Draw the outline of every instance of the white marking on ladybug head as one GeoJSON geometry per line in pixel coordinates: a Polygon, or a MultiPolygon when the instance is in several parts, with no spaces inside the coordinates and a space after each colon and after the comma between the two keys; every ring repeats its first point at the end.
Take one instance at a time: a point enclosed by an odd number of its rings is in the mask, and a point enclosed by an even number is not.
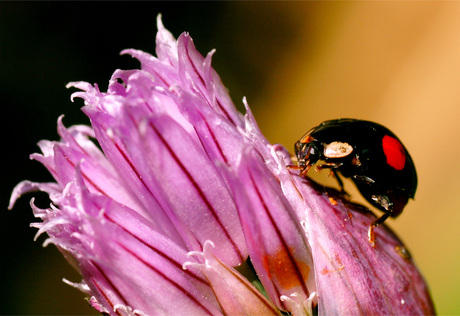
{"type": "Polygon", "coordinates": [[[332,142],[332,143],[325,145],[324,146],[324,156],[328,158],[342,158],[347,156],[352,153],[353,149],[353,147],[347,143],[339,142],[332,142]]]}

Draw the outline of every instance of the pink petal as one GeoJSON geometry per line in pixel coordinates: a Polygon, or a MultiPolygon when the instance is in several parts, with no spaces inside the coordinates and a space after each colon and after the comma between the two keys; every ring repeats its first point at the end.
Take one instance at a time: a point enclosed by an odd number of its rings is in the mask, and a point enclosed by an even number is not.
{"type": "MultiPolygon", "coordinates": [[[[247,255],[243,236],[236,209],[231,196],[225,184],[218,174],[214,166],[205,155],[201,148],[194,141],[183,128],[167,115],[151,117],[146,123],[125,121],[126,126],[120,126],[117,132],[120,137],[124,137],[124,144],[139,169],[142,178],[156,196],[161,205],[171,207],[171,216],[178,220],[177,224],[182,226],[178,229],[186,233],[193,249],[201,250],[202,244],[208,239],[212,239],[217,245],[219,257],[223,261],[232,265],[237,265],[243,261],[247,255]]],[[[133,108],[131,112],[126,113],[125,117],[136,117],[137,109],[133,108]]],[[[139,117],[140,121],[144,116],[140,113],[139,117]]]]}
{"type": "Polygon", "coordinates": [[[70,252],[79,262],[81,271],[96,300],[114,315],[117,306],[130,307],[146,314],[166,314],[171,315],[188,313],[204,315],[220,315],[213,293],[206,280],[197,269],[182,270],[182,264],[187,261],[186,252],[169,239],[157,233],[151,223],[132,210],[104,196],[90,193],[85,187],[78,166],[75,180],[68,188],[61,202],[61,213],[68,218],[67,226],[57,222],[48,228],[48,233],[52,236],[51,241],[70,252]]]}
{"type": "Polygon", "coordinates": [[[193,263],[189,262],[184,265],[185,270],[194,267],[200,269],[209,281],[222,309],[224,314],[229,315],[279,315],[277,308],[268,300],[251,284],[241,275],[237,271],[221,262],[213,253],[214,244],[208,240],[204,245],[202,253],[193,252],[191,255],[198,255],[204,259],[205,263],[201,264],[193,263]]]}
{"type": "Polygon", "coordinates": [[[315,185],[311,181],[296,179],[297,187],[304,198],[307,206],[303,215],[308,224],[307,228],[316,270],[317,285],[319,296],[319,311],[320,315],[343,314],[376,315],[430,315],[435,313],[433,305],[425,283],[404,245],[386,225],[382,225],[375,229],[377,246],[375,249],[368,240],[367,232],[370,224],[376,217],[363,207],[343,201],[335,192],[329,190],[326,194],[324,187],[315,185]]]}
{"type": "Polygon", "coordinates": [[[260,279],[271,300],[281,309],[292,312],[294,308],[289,301],[283,303],[280,299],[282,295],[290,297],[294,293],[300,301],[306,301],[316,289],[313,261],[305,234],[296,215],[282,193],[279,183],[275,180],[266,167],[259,163],[261,157],[253,150],[245,150],[238,171],[238,181],[230,182],[233,187],[248,247],[251,260],[260,279]]]}

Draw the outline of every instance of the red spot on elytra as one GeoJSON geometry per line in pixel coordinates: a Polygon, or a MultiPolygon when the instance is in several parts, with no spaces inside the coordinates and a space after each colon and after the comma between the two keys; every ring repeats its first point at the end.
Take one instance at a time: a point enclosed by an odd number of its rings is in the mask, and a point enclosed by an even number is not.
{"type": "Polygon", "coordinates": [[[382,138],[382,145],[383,149],[386,159],[387,164],[396,170],[400,170],[404,169],[405,164],[406,160],[406,154],[404,148],[400,142],[396,138],[386,135],[382,138]]]}

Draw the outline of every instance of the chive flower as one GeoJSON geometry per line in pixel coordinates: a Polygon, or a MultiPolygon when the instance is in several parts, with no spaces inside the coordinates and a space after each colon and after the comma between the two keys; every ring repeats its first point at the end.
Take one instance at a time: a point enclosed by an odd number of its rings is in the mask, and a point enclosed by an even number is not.
{"type": "Polygon", "coordinates": [[[64,281],[87,294],[89,304],[102,313],[113,315],[311,315],[407,315],[436,313],[426,285],[405,246],[385,224],[375,229],[377,244],[375,248],[367,240],[367,230],[375,216],[366,209],[342,199],[334,190],[325,189],[286,167],[294,163],[283,146],[270,144],[262,134],[245,99],[246,114],[242,115],[236,109],[219,77],[211,65],[212,50],[206,57],[200,56],[187,32],[176,39],[164,27],[159,16],[157,20],[156,57],[138,50],[128,49],[120,52],[139,59],[142,69],[114,71],[106,93],[85,82],[71,82],[67,86],[80,89],[71,96],[84,99],[83,111],[91,120],[91,127],[83,125],[64,127],[62,115],[57,124],[60,141],[39,141],[41,152],[30,156],[44,165],[55,179],[54,183],[21,182],[13,189],[9,209],[22,194],[41,190],[49,194],[51,205],[46,210],[35,206],[33,198],[30,204],[34,214],[42,221],[31,224],[38,229],[37,237],[44,232],[49,236],[44,245],[54,244],[83,277],[79,282],[64,281]]]}

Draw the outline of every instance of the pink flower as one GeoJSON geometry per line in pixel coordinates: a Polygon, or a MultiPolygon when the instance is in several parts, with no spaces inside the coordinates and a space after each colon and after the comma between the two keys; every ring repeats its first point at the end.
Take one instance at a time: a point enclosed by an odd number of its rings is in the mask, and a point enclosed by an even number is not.
{"type": "Polygon", "coordinates": [[[38,209],[31,200],[32,212],[43,221],[32,225],[50,236],[44,244],[53,243],[82,275],[82,283],[67,282],[86,293],[92,306],[101,312],[116,315],[280,314],[280,310],[295,315],[311,315],[314,308],[321,314],[434,314],[434,308],[425,283],[401,241],[384,225],[376,229],[378,245],[375,249],[367,240],[367,229],[374,216],[363,208],[344,201],[336,194],[300,177],[285,166],[292,163],[288,152],[282,146],[269,144],[260,131],[245,101],[246,116],[237,112],[225,88],[211,65],[212,52],[204,58],[197,52],[189,35],[185,32],[176,41],[163,25],[158,17],[157,57],[132,49],[122,51],[141,61],[141,70],[115,70],[106,93],[85,82],[76,82],[68,84],[83,91],[72,94],[85,100],[84,113],[91,119],[91,127],[81,126],[64,127],[60,116],[57,129],[62,140],[38,142],[43,154],[32,154],[31,158],[40,161],[55,178],[56,183],[20,182],[13,191],[10,208],[21,194],[37,190],[48,192],[52,203],[49,209],[38,209]]]}

